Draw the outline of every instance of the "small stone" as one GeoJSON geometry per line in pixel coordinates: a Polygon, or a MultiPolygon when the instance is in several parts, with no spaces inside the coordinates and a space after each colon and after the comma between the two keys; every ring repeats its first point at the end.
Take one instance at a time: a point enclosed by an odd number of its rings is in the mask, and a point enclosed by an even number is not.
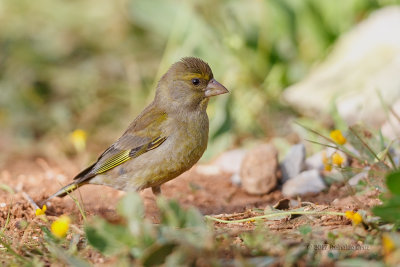
{"type": "Polygon", "coordinates": [[[306,153],[304,144],[299,144],[292,146],[292,147],[280,165],[282,173],[282,183],[284,183],[290,179],[291,179],[297,175],[302,171],[305,169],[305,157],[306,153]]]}
{"type": "Polygon", "coordinates": [[[320,192],[326,188],[326,186],[318,170],[308,170],[310,171],[305,171],[301,173],[295,177],[289,180],[284,184],[282,188],[282,192],[284,196],[291,197],[299,195],[303,195],[309,193],[316,193],[320,192]]]}
{"type": "Polygon", "coordinates": [[[322,170],[324,169],[323,158],[323,154],[327,152],[325,151],[321,151],[317,153],[316,153],[305,160],[306,168],[309,169],[313,169],[322,170]]]}
{"type": "Polygon", "coordinates": [[[234,173],[231,177],[231,182],[233,185],[240,186],[241,184],[241,178],[239,173],[234,173]]]}
{"type": "Polygon", "coordinates": [[[299,82],[284,90],[282,98],[301,113],[316,116],[320,119],[329,116],[330,106],[335,105],[339,116],[350,125],[360,121],[372,127],[378,127],[385,121],[386,117],[382,103],[391,106],[395,101],[400,99],[400,35],[397,31],[400,27],[400,7],[396,5],[379,9],[369,14],[367,18],[341,36],[335,43],[330,52],[322,62],[314,67],[310,74],[299,82]]]}
{"type": "Polygon", "coordinates": [[[195,169],[198,174],[206,175],[207,176],[217,175],[221,174],[221,171],[219,167],[215,165],[210,164],[204,165],[206,164],[199,164],[195,166],[195,169]]]}
{"type": "Polygon", "coordinates": [[[240,174],[242,185],[245,191],[251,194],[264,194],[269,192],[274,189],[277,183],[278,156],[278,152],[274,146],[270,144],[263,144],[249,151],[244,158],[240,170],[240,174]]]}
{"type": "Polygon", "coordinates": [[[348,181],[349,185],[354,186],[358,184],[359,182],[360,181],[367,178],[368,176],[368,171],[364,171],[359,173],[354,176],[348,181]]]}

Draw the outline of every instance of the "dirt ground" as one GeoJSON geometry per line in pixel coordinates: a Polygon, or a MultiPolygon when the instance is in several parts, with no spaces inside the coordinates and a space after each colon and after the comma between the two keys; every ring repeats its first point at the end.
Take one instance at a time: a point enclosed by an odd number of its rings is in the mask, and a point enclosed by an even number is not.
{"type": "MultiPolygon", "coordinates": [[[[27,193],[37,204],[70,181],[79,170],[73,163],[69,165],[59,165],[48,159],[38,158],[32,158],[10,162],[5,169],[0,170],[0,198],[0,226],[6,225],[7,217],[10,216],[5,231],[6,235],[16,237],[21,241],[27,236],[20,228],[21,221],[35,220],[35,210],[22,194],[27,193]],[[8,192],[9,188],[13,190],[15,194],[8,192]]],[[[232,184],[230,180],[231,174],[223,173],[212,175],[206,175],[199,170],[199,166],[194,166],[191,170],[162,186],[162,196],[175,199],[185,207],[195,206],[205,215],[215,215],[223,219],[238,219],[256,216],[251,209],[256,208],[264,209],[275,204],[284,197],[278,188],[269,194],[258,196],[248,194],[239,187],[232,184]]],[[[356,195],[344,185],[333,185],[325,192],[306,196],[292,200],[298,203],[308,202],[317,209],[323,211],[340,211],[366,209],[379,203],[377,198],[378,192],[373,191],[363,195],[356,195]]],[[[343,232],[350,232],[354,230],[350,221],[340,216],[326,216],[309,218],[305,215],[291,220],[281,220],[268,222],[270,230],[283,234],[287,242],[301,242],[298,238],[298,231],[294,231],[301,225],[308,224],[316,227],[321,238],[329,231],[336,230],[343,232]]],[[[87,217],[99,215],[111,221],[118,221],[119,217],[116,212],[116,205],[118,201],[125,193],[105,186],[85,185],[74,194],[83,204],[87,217]]],[[[46,214],[50,220],[62,214],[69,214],[77,224],[83,223],[77,205],[68,196],[62,199],[58,198],[50,201],[46,214]]],[[[146,189],[141,194],[145,204],[146,216],[154,222],[158,223],[158,213],[155,204],[155,199],[150,189],[146,189]]],[[[215,223],[216,232],[225,232],[235,235],[240,232],[248,231],[254,229],[255,225],[251,223],[233,224],[227,224],[215,223]]]]}
{"type": "MultiPolygon", "coordinates": [[[[253,207],[263,207],[267,204],[273,203],[283,197],[278,190],[263,196],[250,196],[238,187],[231,184],[229,174],[220,174],[212,176],[205,176],[198,173],[195,167],[186,173],[162,186],[162,195],[168,198],[173,198],[177,200],[184,206],[196,206],[205,215],[214,214],[240,212],[253,207]]],[[[63,185],[67,184],[78,171],[70,168],[64,168],[51,163],[47,160],[40,158],[20,161],[8,165],[7,169],[3,169],[0,174],[0,184],[6,184],[17,193],[12,195],[5,191],[0,190],[0,200],[1,206],[0,211],[2,215],[0,220],[6,220],[8,205],[13,204],[13,210],[12,215],[16,218],[31,218],[35,213],[23,196],[23,192],[27,193],[34,201],[38,203],[57,190],[63,185]]],[[[85,185],[76,192],[75,196],[82,200],[84,208],[88,215],[100,215],[107,218],[115,215],[115,207],[118,201],[125,193],[106,186],[90,185],[85,185]]],[[[79,215],[79,210],[71,198],[67,197],[54,199],[48,205],[48,215],[58,216],[65,213],[79,215]]],[[[155,206],[155,199],[150,189],[141,192],[146,208],[146,215],[157,222],[157,210],[155,206]]]]}
{"type": "MultiPolygon", "coordinates": [[[[241,213],[251,208],[264,208],[284,198],[279,188],[268,194],[258,196],[248,194],[238,186],[231,184],[229,173],[222,173],[214,175],[205,175],[198,171],[198,167],[194,165],[192,169],[162,186],[162,196],[175,199],[184,206],[195,206],[205,215],[241,213]]],[[[6,184],[17,193],[12,194],[0,189],[0,222],[6,219],[9,205],[12,203],[13,212],[11,213],[14,219],[23,218],[30,218],[35,215],[33,209],[23,196],[23,192],[27,193],[32,199],[38,203],[57,190],[63,185],[67,184],[80,169],[73,167],[60,167],[45,158],[34,158],[16,161],[12,164],[6,164],[7,168],[0,171],[0,184],[6,184]]],[[[105,186],[91,185],[84,185],[75,194],[83,203],[84,208],[88,215],[100,215],[107,218],[115,215],[115,205],[125,193],[105,186]]],[[[346,186],[332,185],[328,191],[318,194],[312,194],[296,200],[307,201],[321,205],[331,205],[338,210],[344,210],[370,207],[377,204],[374,192],[370,193],[371,199],[367,196],[359,197],[350,196],[351,193],[346,186]]],[[[68,196],[64,198],[56,198],[48,204],[48,215],[58,216],[62,214],[78,215],[79,211],[72,199],[68,196]]],[[[146,208],[146,215],[157,222],[157,210],[155,206],[155,199],[150,189],[141,192],[146,208]]]]}

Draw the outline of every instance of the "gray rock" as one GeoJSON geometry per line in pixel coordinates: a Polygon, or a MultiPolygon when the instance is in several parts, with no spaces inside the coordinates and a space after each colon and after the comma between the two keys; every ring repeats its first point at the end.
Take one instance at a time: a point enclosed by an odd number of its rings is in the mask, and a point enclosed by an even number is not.
{"type": "Polygon", "coordinates": [[[391,105],[400,98],[400,77],[399,73],[400,67],[400,6],[389,6],[373,12],[369,17],[340,38],[325,61],[318,66],[303,80],[285,90],[283,94],[284,100],[303,113],[319,116],[328,115],[333,100],[339,113],[349,125],[359,121],[374,126],[379,126],[387,119],[377,92],[378,90],[385,103],[391,105]]]}
{"type": "Polygon", "coordinates": [[[307,169],[311,169],[322,170],[324,169],[323,158],[323,154],[327,152],[325,151],[320,151],[309,157],[305,160],[305,164],[307,169]]]}
{"type": "Polygon", "coordinates": [[[289,180],[283,185],[282,192],[284,196],[291,197],[299,195],[303,195],[309,193],[316,193],[320,192],[326,188],[326,186],[318,170],[308,170],[310,171],[305,171],[301,173],[295,177],[289,180]]]}
{"type": "Polygon", "coordinates": [[[247,192],[251,194],[264,194],[269,192],[274,189],[277,183],[278,154],[277,150],[273,145],[269,144],[263,144],[249,151],[246,155],[242,163],[240,171],[240,175],[243,189],[247,192]]]}
{"type": "Polygon", "coordinates": [[[290,179],[291,179],[297,175],[302,171],[305,169],[305,157],[306,153],[304,144],[297,144],[293,146],[292,146],[288,153],[280,165],[280,166],[282,173],[282,182],[284,183],[290,179]]]}

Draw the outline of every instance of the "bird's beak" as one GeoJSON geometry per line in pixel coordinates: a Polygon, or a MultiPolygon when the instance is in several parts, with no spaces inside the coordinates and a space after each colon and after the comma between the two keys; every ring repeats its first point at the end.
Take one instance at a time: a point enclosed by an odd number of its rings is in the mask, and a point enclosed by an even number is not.
{"type": "Polygon", "coordinates": [[[210,80],[206,88],[205,89],[205,96],[208,97],[214,96],[227,93],[229,92],[223,85],[218,82],[217,82],[214,78],[210,80]]]}

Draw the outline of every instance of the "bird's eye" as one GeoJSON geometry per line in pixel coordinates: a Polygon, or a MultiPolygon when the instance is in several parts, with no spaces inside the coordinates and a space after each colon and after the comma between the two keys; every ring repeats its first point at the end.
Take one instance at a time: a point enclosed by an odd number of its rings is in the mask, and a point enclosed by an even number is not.
{"type": "Polygon", "coordinates": [[[200,84],[200,80],[198,78],[194,78],[193,80],[192,78],[192,84],[197,86],[198,85],[200,84]]]}

